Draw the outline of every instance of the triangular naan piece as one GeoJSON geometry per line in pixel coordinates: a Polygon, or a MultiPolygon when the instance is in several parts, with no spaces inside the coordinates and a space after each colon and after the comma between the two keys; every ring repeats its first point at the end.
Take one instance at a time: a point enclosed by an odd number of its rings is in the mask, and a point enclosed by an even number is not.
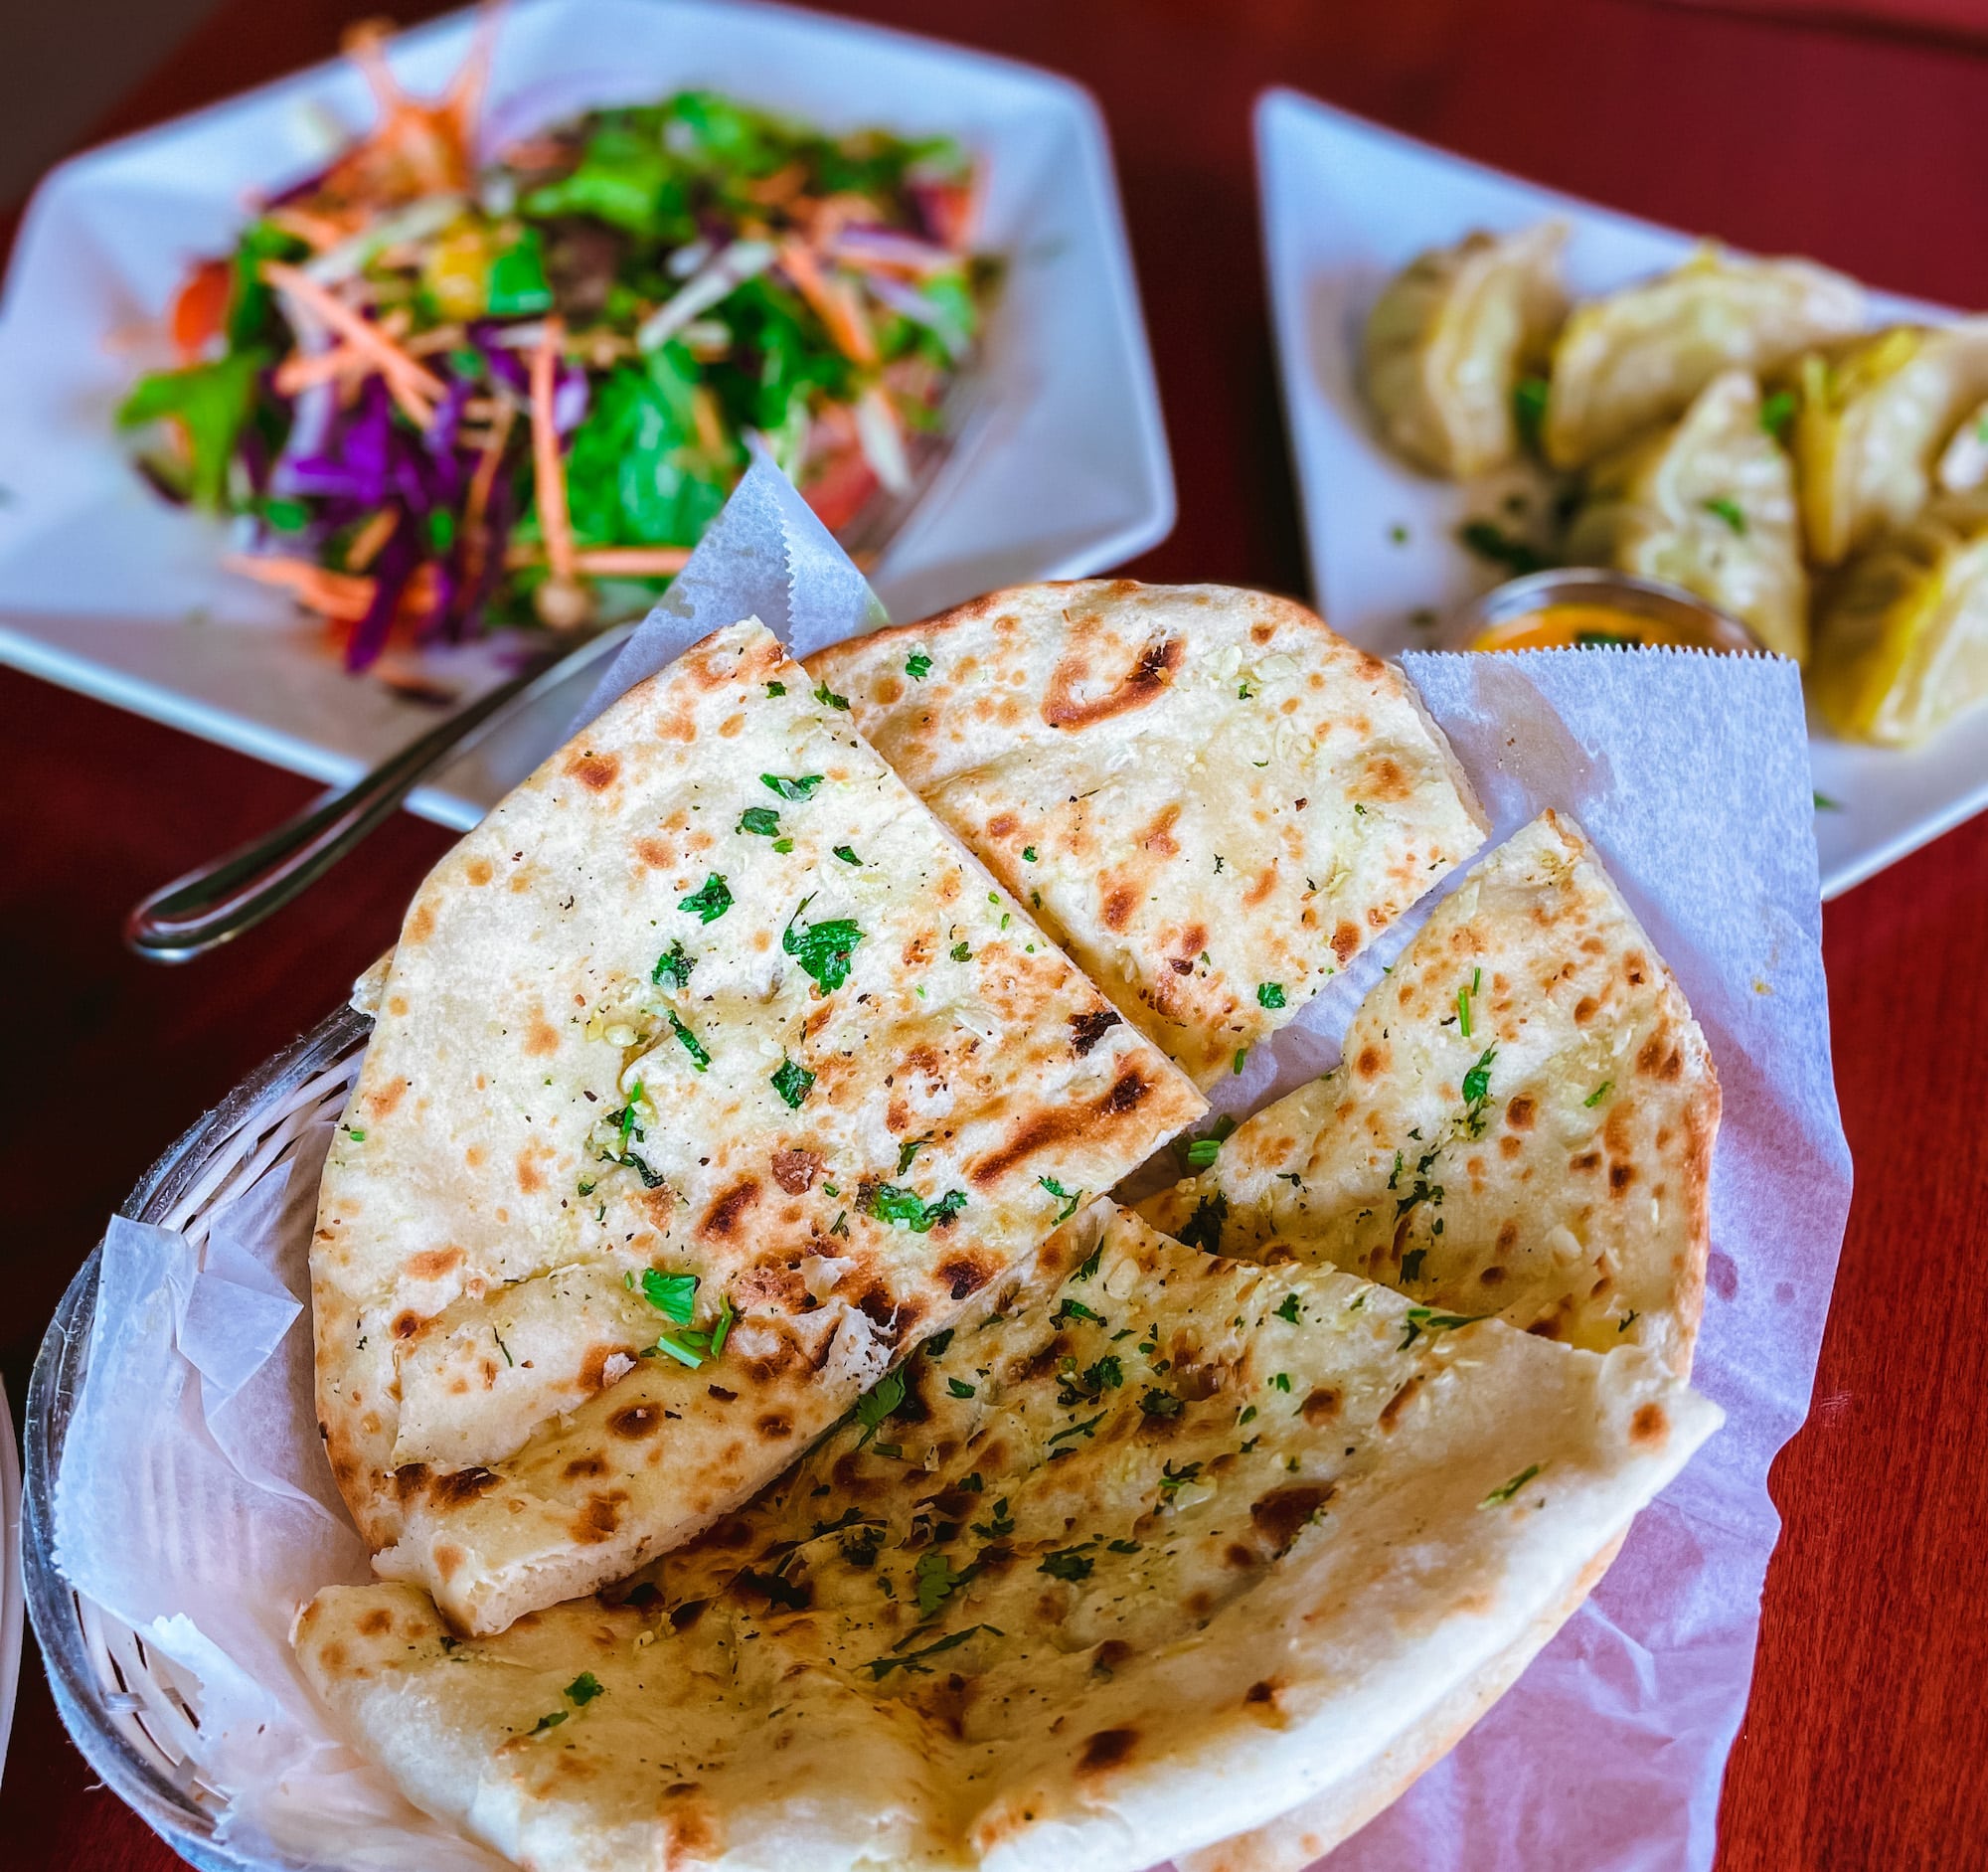
{"type": "Polygon", "coordinates": [[[1233,1070],[1242,1054],[1292,1019],[1331,975],[1483,841],[1484,824],[1467,782],[1400,671],[1338,638],[1315,614],[1288,600],[1234,588],[1099,581],[1026,587],[994,594],[919,623],[878,631],[814,655],[808,667],[850,700],[858,726],[912,788],[1043,921],[1113,1003],[1205,1087],[1233,1070]]]}
{"type": "Polygon", "coordinates": [[[1205,1108],[1187,1080],[1118,1016],[857,736],[847,712],[753,622],[716,633],[623,699],[501,803],[428,877],[407,917],[362,1073],[326,1166],[313,1264],[320,1413],[335,1473],[385,1576],[422,1582],[467,1629],[483,1630],[621,1575],[736,1505],[783,1466],[885,1369],[1037,1248],[1074,1192],[1102,1190],[1205,1108]]]}
{"type": "Polygon", "coordinates": [[[622,1592],[547,1611],[495,1638],[460,1643],[414,1588],[328,1588],[299,1617],[302,1668],[341,1724],[415,1801],[524,1863],[602,1872],[628,1867],[1081,1867],[1132,1872],[1342,1789],[1357,1802],[1395,1744],[1507,1670],[1513,1645],[1566,1615],[1627,1523],[1717,1424],[1720,1414],[1639,1347],[1596,1356],[1485,1321],[1461,1323],[1327,1267],[1268,1268],[1206,1257],[1097,1202],[1052,1239],[1020,1287],[913,1358],[771,1491],[622,1592]]]}
{"type": "Polygon", "coordinates": [[[1703,1037],[1677,984],[1571,820],[1549,811],[1495,852],[1442,904],[1363,1004],[1346,1037],[1341,1067],[1251,1116],[1223,1144],[1212,1168],[1141,1205],[1149,1219],[1203,1248],[1255,1258],[1329,1263],[1396,1285],[1445,1314],[1494,1314],[1522,1329],[1594,1349],[1645,1344],[1686,1373],[1701,1309],[1709,1224],[1709,1171],[1719,1112],[1719,1087],[1703,1037]]]}

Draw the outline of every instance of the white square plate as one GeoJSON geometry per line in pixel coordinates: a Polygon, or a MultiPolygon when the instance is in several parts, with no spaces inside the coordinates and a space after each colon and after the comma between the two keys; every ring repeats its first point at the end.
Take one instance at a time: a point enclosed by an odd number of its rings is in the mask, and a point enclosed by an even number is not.
{"type": "MultiPolygon", "coordinates": [[[[891,547],[874,580],[894,616],[912,617],[1007,583],[1091,574],[1157,543],[1174,521],[1173,479],[1104,130],[1088,94],[1065,79],[988,56],[777,7],[702,0],[526,0],[505,17],[485,119],[506,137],[595,104],[649,100],[688,86],[710,87],[829,126],[955,134],[987,163],[982,242],[1010,261],[987,347],[986,419],[891,547]]],[[[127,463],[111,423],[132,371],[108,346],[114,333],[160,315],[189,258],[229,248],[250,191],[267,191],[322,164],[337,130],[371,120],[359,74],[340,63],[317,68],[65,164],[47,179],[31,204],[8,278],[0,334],[0,659],[323,779],[347,779],[432,723],[432,712],[340,671],[279,599],[219,571],[224,528],[156,501],[127,463]]],[[[413,796],[414,810],[465,827],[556,744],[598,671],[590,669],[413,796]]],[[[396,40],[391,61],[411,89],[439,91],[467,52],[473,20],[461,13],[396,40]]],[[[475,677],[489,658],[461,653],[475,677]]]]}
{"type": "MultiPolygon", "coordinates": [[[[1696,239],[1521,181],[1291,92],[1276,89],[1258,100],[1255,122],[1269,284],[1286,414],[1299,478],[1311,583],[1334,627],[1367,647],[1392,654],[1428,638],[1408,620],[1415,611],[1445,612],[1499,578],[1455,540],[1468,498],[1462,488],[1421,476],[1396,459],[1375,438],[1354,375],[1364,317],[1387,279],[1422,250],[1456,241],[1474,228],[1504,233],[1554,217],[1570,226],[1564,268],[1575,296],[1594,295],[1680,263],[1696,239]]],[[[1860,747],[1811,733],[1814,789],[1837,806],[1818,810],[1816,823],[1823,896],[1834,896],[1988,805],[1988,710],[1979,710],[1914,752],[1860,747]]],[[[1874,319],[1948,320],[1950,310],[1874,291],[1874,319]]]]}

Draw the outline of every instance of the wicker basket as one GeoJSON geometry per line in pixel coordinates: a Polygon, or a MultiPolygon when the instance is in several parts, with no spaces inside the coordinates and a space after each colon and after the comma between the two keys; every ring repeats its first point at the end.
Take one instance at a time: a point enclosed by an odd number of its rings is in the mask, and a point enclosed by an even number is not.
{"type": "MultiPolygon", "coordinates": [[[[189,1752],[199,1724],[169,1662],[149,1649],[132,1629],[72,1590],[54,1563],[54,1488],[75,1404],[86,1369],[98,1284],[100,1249],[91,1253],[63,1297],[37,1356],[26,1409],[22,1549],[28,1614],[46,1661],[55,1702],[69,1734],[103,1781],[192,1865],[217,1872],[309,1872],[309,1862],[285,1857],[248,1860],[214,1839],[226,1803],[194,1774],[189,1752]]],[[[160,1158],[119,1212],[130,1219],[174,1229],[201,1246],[215,1211],[264,1177],[311,1120],[341,1109],[371,1028],[367,1017],[343,1007],[243,1082],[160,1158]]]]}

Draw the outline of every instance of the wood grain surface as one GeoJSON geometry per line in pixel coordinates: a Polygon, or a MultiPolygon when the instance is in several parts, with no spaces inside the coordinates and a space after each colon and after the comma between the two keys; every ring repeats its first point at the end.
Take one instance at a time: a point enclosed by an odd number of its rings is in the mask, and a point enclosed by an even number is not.
{"type": "MultiPolygon", "coordinates": [[[[1058,68],[1095,91],[1113,134],[1179,483],[1181,519],[1173,538],[1129,569],[1145,578],[1235,581],[1301,593],[1302,565],[1263,303],[1247,109],[1263,85],[1286,84],[1539,180],[1755,249],[1806,253],[1889,288],[1988,306],[1988,59],[1962,45],[1625,0],[862,0],[845,10],[1058,68]]],[[[1754,1695],[1725,1789],[1721,1865],[1730,1871],[1988,1866],[1988,1467],[1982,1426],[1988,1379],[1988,819],[1948,836],[1828,908],[1825,921],[1837,1079],[1859,1179],[1810,1420],[1773,1470],[1785,1532],[1768,1577],[1754,1695]]],[[[0,1367],[18,1413],[37,1341],[61,1290],[142,1169],[241,1075],[320,1015],[393,936],[401,908],[447,836],[404,816],[329,884],[220,955],[177,972],[148,968],[118,948],[120,914],[142,891],[288,812],[313,790],[305,781],[12,673],[0,672],[0,1187],[7,1191],[0,1367]]],[[[60,1730],[31,1641],[0,1800],[0,1863],[144,1872],[178,1863],[91,1776],[60,1730]]],[[[326,55],[365,0],[229,0],[99,130],[118,135],[326,55]]]]}

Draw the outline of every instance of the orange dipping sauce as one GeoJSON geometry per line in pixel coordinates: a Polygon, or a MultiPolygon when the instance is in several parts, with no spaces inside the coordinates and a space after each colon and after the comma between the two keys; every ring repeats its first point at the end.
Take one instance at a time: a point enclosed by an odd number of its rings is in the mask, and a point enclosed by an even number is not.
{"type": "Polygon", "coordinates": [[[1715,648],[1708,638],[1676,623],[1601,604],[1570,602],[1553,604],[1482,629],[1468,645],[1474,651],[1526,650],[1560,648],[1664,646],[1715,648]]]}

